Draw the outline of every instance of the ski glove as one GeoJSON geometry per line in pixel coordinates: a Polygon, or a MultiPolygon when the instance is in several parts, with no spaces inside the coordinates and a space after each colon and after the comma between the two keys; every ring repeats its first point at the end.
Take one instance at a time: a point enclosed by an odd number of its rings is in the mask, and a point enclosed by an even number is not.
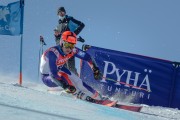
{"type": "Polygon", "coordinates": [[[85,41],[80,35],[78,39],[77,37],[77,41],[84,43],[85,41]]]}
{"type": "Polygon", "coordinates": [[[56,31],[54,31],[54,35],[56,39],[60,39],[61,37],[61,36],[60,32],[56,31]]]}
{"type": "Polygon", "coordinates": [[[55,79],[52,77],[54,82],[59,86],[60,86],[68,93],[72,93],[76,92],[76,88],[73,86],[69,85],[65,82],[63,80],[59,80],[55,79]]]}
{"type": "Polygon", "coordinates": [[[76,88],[74,86],[68,85],[67,85],[65,89],[66,92],[69,93],[75,93],[76,92],[76,88]]]}
{"type": "Polygon", "coordinates": [[[102,74],[97,66],[94,66],[93,69],[94,79],[97,80],[101,80],[102,78],[102,74]]]}

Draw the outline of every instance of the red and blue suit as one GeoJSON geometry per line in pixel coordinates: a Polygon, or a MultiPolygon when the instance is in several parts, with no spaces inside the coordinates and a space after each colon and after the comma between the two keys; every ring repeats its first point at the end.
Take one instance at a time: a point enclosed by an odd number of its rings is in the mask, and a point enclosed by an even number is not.
{"type": "Polygon", "coordinates": [[[64,65],[68,60],[69,59],[74,56],[79,58],[88,62],[91,68],[93,68],[93,61],[90,55],[87,53],[78,48],[77,47],[73,48],[71,53],[67,55],[64,54],[60,45],[58,45],[50,48],[44,52],[41,58],[40,71],[42,75],[42,79],[43,83],[49,87],[56,87],[60,86],[63,88],[65,88],[67,86],[73,86],[76,88],[76,92],[72,94],[80,94],[80,92],[83,96],[87,96],[98,99],[101,99],[97,91],[85,83],[76,75],[72,72],[67,69],[64,65]]]}

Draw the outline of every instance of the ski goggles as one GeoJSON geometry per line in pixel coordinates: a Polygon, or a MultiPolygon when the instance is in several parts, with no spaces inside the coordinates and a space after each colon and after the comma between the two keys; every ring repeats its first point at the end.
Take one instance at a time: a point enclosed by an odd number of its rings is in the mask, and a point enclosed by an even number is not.
{"type": "Polygon", "coordinates": [[[66,49],[67,48],[73,49],[74,48],[76,44],[65,42],[64,41],[63,45],[66,49]]]}

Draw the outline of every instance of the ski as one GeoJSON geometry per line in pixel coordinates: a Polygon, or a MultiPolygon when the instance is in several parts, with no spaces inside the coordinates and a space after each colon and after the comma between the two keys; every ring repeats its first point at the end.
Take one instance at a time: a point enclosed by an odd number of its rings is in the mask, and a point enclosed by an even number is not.
{"type": "Polygon", "coordinates": [[[118,101],[104,100],[95,100],[95,102],[93,103],[104,105],[110,107],[114,107],[115,108],[127,110],[135,112],[140,112],[142,108],[142,106],[128,105],[118,103],[118,101]]]}
{"type": "MultiPolygon", "coordinates": [[[[136,112],[140,112],[142,108],[142,106],[128,105],[120,103],[117,102],[119,101],[113,101],[108,99],[106,100],[96,100],[90,97],[89,96],[86,100],[86,101],[97,104],[106,106],[111,107],[112,107],[125,110],[136,112]]],[[[61,95],[65,96],[69,95],[65,92],[64,93],[62,89],[57,89],[57,88],[55,89],[48,89],[48,92],[53,93],[57,93],[55,94],[59,93],[61,95]]]]}
{"type": "Polygon", "coordinates": [[[140,112],[142,108],[142,106],[128,105],[120,104],[118,103],[113,107],[126,110],[137,112],[140,112]]]}
{"type": "Polygon", "coordinates": [[[87,96],[86,101],[91,102],[97,104],[104,105],[110,107],[114,107],[115,108],[127,110],[136,112],[140,112],[142,107],[142,106],[128,105],[123,104],[119,103],[117,102],[119,101],[113,101],[108,99],[104,100],[96,100],[90,97],[88,97],[87,96]]]}

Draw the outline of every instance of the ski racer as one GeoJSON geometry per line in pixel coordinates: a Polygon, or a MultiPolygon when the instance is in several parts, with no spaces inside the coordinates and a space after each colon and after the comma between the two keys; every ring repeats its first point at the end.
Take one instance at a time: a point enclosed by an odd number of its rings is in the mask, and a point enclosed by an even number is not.
{"type": "Polygon", "coordinates": [[[98,80],[102,79],[102,75],[94,60],[93,60],[89,54],[76,47],[77,39],[76,34],[70,31],[64,31],[62,35],[60,40],[60,44],[56,46],[52,47],[51,47],[44,52],[41,58],[40,69],[40,71],[42,75],[42,79],[43,83],[49,87],[56,87],[61,86],[67,93],[71,93],[77,97],[78,98],[89,101],[93,101],[94,99],[98,100],[102,99],[101,95],[95,90],[82,81],[80,78],[64,66],[64,65],[70,58],[74,56],[84,60],[88,62],[93,72],[94,76],[95,79],[98,80]]]}
{"type": "MultiPolygon", "coordinates": [[[[56,45],[58,45],[60,41],[61,36],[64,31],[71,31],[75,33],[77,36],[80,33],[85,26],[86,25],[82,22],[78,20],[71,16],[68,16],[66,13],[66,11],[64,7],[59,7],[57,11],[57,14],[59,17],[58,25],[54,31],[55,33],[54,32],[55,37],[56,45]]],[[[75,66],[75,58],[73,57],[70,58],[72,59],[69,59],[65,66],[70,70],[76,74],[77,75],[78,75],[77,70],[75,66]]],[[[84,38],[83,40],[80,36],[78,39],[78,41],[79,41],[83,42],[84,38]]]]}

